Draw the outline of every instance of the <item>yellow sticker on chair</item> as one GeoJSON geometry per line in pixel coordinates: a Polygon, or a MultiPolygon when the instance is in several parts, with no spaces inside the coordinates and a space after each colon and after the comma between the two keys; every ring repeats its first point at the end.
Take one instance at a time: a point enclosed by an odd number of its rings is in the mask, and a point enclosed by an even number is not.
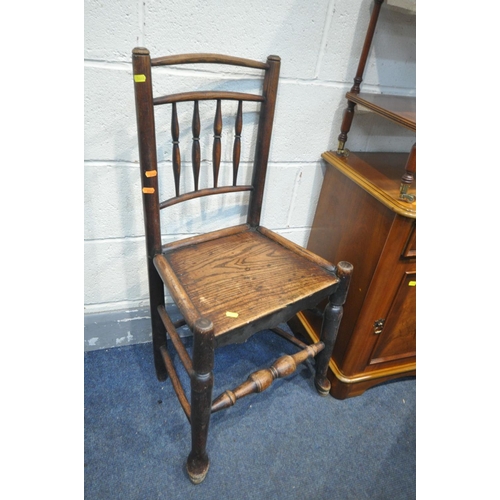
{"type": "Polygon", "coordinates": [[[238,313],[234,312],[227,311],[226,313],[226,317],[234,318],[238,318],[238,313]]]}
{"type": "Polygon", "coordinates": [[[416,286],[416,281],[409,281],[408,286],[414,286],[412,287],[416,286]]]}
{"type": "Polygon", "coordinates": [[[144,194],[153,194],[155,191],[156,190],[152,187],[144,187],[142,190],[144,194]]]}
{"type": "Polygon", "coordinates": [[[134,75],[134,81],[137,83],[141,83],[146,81],[146,75],[142,74],[136,74],[138,75],[134,75]]]}

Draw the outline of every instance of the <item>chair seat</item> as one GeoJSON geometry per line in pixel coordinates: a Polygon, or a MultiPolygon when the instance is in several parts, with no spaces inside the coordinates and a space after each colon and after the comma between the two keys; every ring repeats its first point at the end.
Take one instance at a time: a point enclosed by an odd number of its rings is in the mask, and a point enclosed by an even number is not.
{"type": "MultiPolygon", "coordinates": [[[[259,231],[246,226],[233,227],[234,234],[216,232],[199,239],[193,238],[178,245],[174,244],[156,260],[166,259],[178,282],[168,277],[164,280],[174,300],[181,309],[186,296],[199,315],[212,321],[218,346],[231,342],[243,340],[257,329],[266,329],[266,318],[276,322],[276,316],[283,315],[282,321],[286,320],[298,310],[314,306],[325,296],[329,295],[339,280],[334,273],[334,268],[328,263],[322,266],[308,258],[306,251],[291,243],[288,248],[259,231]],[[239,330],[241,339],[222,339],[226,334],[239,330]],[[256,324],[251,333],[245,327],[256,324]]],[[[267,230],[267,234],[275,234],[267,230]]]]}

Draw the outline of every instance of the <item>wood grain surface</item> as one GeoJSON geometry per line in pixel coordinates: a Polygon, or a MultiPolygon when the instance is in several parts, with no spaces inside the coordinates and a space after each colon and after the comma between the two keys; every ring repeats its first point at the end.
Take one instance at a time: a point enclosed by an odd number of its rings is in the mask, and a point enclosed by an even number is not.
{"type": "Polygon", "coordinates": [[[193,245],[165,255],[187,295],[200,315],[213,321],[215,336],[220,335],[239,326],[282,309],[284,305],[290,304],[331,286],[339,281],[336,276],[312,262],[253,230],[244,232],[193,245]],[[236,313],[235,317],[226,313],[236,313]]]}

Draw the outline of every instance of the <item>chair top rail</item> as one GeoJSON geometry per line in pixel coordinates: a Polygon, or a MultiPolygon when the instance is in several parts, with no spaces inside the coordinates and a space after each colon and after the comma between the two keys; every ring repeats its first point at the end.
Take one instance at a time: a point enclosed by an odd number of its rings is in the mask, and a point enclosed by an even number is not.
{"type": "Polygon", "coordinates": [[[229,100],[262,102],[266,99],[261,95],[228,91],[197,91],[193,92],[188,92],[172,94],[153,98],[153,104],[158,105],[177,102],[204,100],[221,99],[229,100]]]}
{"type": "Polygon", "coordinates": [[[157,66],[198,63],[205,63],[224,64],[247,67],[261,69],[269,69],[269,64],[259,61],[220,54],[208,53],[195,53],[191,54],[184,54],[160,57],[151,59],[151,66],[157,66]]]}

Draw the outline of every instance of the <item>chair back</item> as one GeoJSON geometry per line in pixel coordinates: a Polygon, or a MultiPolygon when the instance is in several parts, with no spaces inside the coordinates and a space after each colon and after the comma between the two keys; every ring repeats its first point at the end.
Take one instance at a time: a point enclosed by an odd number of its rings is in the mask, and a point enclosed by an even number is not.
{"type": "Polygon", "coordinates": [[[160,211],[164,209],[185,201],[207,196],[247,191],[250,195],[247,210],[247,223],[254,228],[260,224],[260,220],[279,76],[280,58],[272,55],[264,62],[217,54],[188,54],[151,58],[148,49],[136,47],[133,51],[133,68],[143,203],[148,254],[150,258],[162,251],[160,211]],[[198,90],[153,96],[152,67],[159,67],[196,64],[227,65],[254,69],[258,71],[262,80],[261,93],[248,93],[222,89],[198,90]],[[171,196],[164,200],[160,200],[158,170],[157,132],[155,126],[155,109],[170,105],[171,158],[172,168],[171,196]],[[241,183],[239,177],[241,155],[244,108],[249,103],[258,104],[258,121],[251,182],[241,183]],[[209,176],[202,176],[200,102],[211,101],[215,110],[213,121],[213,140],[211,146],[212,180],[208,186],[200,182],[209,176]],[[232,119],[234,134],[232,149],[232,169],[231,182],[221,182],[220,175],[222,146],[221,139],[223,127],[223,111],[229,101],[234,101],[231,107],[235,112],[232,119]],[[178,107],[191,102],[192,112],[189,127],[192,135],[190,160],[181,162],[181,130],[178,107]],[[187,184],[182,178],[187,175],[186,163],[191,163],[190,187],[183,189],[187,184]]]}

